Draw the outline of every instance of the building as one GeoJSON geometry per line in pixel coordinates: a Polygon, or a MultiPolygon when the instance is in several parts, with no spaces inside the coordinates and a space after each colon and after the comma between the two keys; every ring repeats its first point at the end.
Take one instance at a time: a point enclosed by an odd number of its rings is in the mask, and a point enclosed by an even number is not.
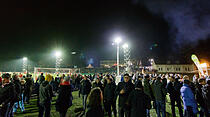
{"type": "MultiPolygon", "coordinates": [[[[100,60],[100,67],[110,68],[111,67],[117,66],[117,61],[114,59],[110,59],[106,60],[100,60]]],[[[124,66],[124,60],[120,60],[120,66],[124,66]]]]}
{"type": "Polygon", "coordinates": [[[193,72],[197,69],[196,68],[193,64],[154,64],[152,67],[152,69],[157,70],[158,73],[195,73],[193,72]]]}

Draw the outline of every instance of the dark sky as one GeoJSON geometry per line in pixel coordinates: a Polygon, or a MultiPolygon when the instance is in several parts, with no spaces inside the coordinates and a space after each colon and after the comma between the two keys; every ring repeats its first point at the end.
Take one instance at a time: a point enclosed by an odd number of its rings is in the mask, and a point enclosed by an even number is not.
{"type": "MultiPolygon", "coordinates": [[[[84,54],[88,58],[100,59],[115,58],[116,47],[111,45],[115,36],[120,36],[123,38],[123,42],[128,42],[132,50],[132,57],[137,58],[147,58],[154,57],[161,60],[173,59],[173,60],[186,57],[186,53],[190,55],[198,47],[207,42],[209,43],[209,37],[201,40],[205,42],[194,41],[189,43],[183,44],[183,46],[177,46],[181,43],[174,40],[178,37],[173,38],[174,34],[172,32],[180,28],[171,28],[176,24],[172,24],[163,14],[165,13],[157,13],[150,9],[150,3],[144,2],[140,0],[91,0],[87,1],[77,0],[70,2],[67,0],[43,0],[40,2],[36,0],[28,0],[22,1],[16,0],[16,1],[5,3],[1,9],[0,14],[1,12],[0,27],[1,31],[0,38],[1,42],[0,51],[3,55],[0,59],[2,60],[13,59],[24,56],[28,56],[31,60],[38,61],[41,59],[45,59],[51,55],[52,51],[57,48],[63,50],[66,57],[71,56],[71,51],[77,51],[84,54]],[[189,47],[189,44],[191,48],[185,53],[179,51],[185,47],[189,47]],[[153,44],[157,44],[158,46],[151,49],[153,44]]],[[[210,54],[204,52],[203,57],[208,58],[210,54]]],[[[205,47],[205,51],[209,50],[209,47],[205,47]]]]}

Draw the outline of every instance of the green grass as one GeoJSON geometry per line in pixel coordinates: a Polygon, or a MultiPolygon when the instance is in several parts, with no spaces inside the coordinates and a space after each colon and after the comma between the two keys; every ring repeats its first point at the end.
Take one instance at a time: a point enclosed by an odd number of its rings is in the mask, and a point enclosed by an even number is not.
{"type": "MultiPolygon", "coordinates": [[[[30,100],[30,103],[32,104],[28,105],[26,103],[25,108],[25,112],[23,115],[20,111],[20,109],[18,109],[18,111],[15,115],[15,117],[37,117],[38,115],[38,108],[36,104],[37,99],[34,98],[30,100]]],[[[67,113],[67,117],[77,117],[75,116],[79,114],[74,112],[74,110],[77,108],[81,108],[82,106],[82,98],[79,98],[78,95],[78,91],[74,91],[76,92],[73,92],[74,100],[73,99],[73,104],[69,109],[67,113]]],[[[55,105],[56,97],[54,97],[52,102],[51,109],[51,117],[59,117],[59,113],[55,111],[55,105]]],[[[166,103],[166,110],[168,117],[171,117],[171,107],[169,103],[166,103]]],[[[156,117],[156,113],[154,109],[151,109],[150,113],[151,115],[151,117],[156,117]]],[[[177,117],[179,117],[178,107],[177,109],[176,107],[176,113],[177,117]]],[[[167,102],[171,101],[170,100],[167,95],[167,102]]]]}

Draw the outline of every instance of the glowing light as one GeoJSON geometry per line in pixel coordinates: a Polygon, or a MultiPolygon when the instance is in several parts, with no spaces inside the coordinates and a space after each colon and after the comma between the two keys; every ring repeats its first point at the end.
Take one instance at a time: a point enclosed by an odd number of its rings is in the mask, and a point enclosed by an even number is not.
{"type": "Polygon", "coordinates": [[[201,67],[206,68],[207,67],[207,63],[204,63],[200,64],[201,67]]]}
{"type": "Polygon", "coordinates": [[[125,49],[129,48],[128,47],[128,44],[124,44],[123,47],[125,49]]]}
{"type": "Polygon", "coordinates": [[[23,61],[27,61],[29,59],[27,57],[23,57],[23,61]]]}
{"type": "Polygon", "coordinates": [[[118,38],[115,38],[114,42],[118,44],[122,41],[121,37],[116,37],[118,38]]]}
{"type": "Polygon", "coordinates": [[[61,51],[57,51],[56,50],[55,55],[57,58],[61,57],[62,54],[61,51]]]}

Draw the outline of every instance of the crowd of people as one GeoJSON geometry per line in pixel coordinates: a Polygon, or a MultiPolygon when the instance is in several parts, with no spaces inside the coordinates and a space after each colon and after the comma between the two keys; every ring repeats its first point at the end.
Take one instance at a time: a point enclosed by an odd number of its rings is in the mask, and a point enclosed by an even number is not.
{"type": "Polygon", "coordinates": [[[122,75],[121,81],[116,83],[116,78],[115,74],[107,74],[81,75],[82,74],[65,75],[54,77],[49,74],[44,75],[43,73],[34,81],[31,75],[22,76],[15,74],[12,75],[7,73],[0,78],[0,117],[12,117],[17,112],[17,108],[20,107],[20,111],[25,112],[24,104],[30,104],[30,98],[32,93],[37,95],[37,105],[39,108],[39,117],[49,117],[50,115],[52,98],[56,96],[56,102],[55,106],[61,117],[65,117],[69,108],[73,105],[72,100],[73,100],[72,91],[78,90],[78,95],[82,100],[83,111],[82,116],[91,117],[102,117],[106,116],[110,117],[114,116],[115,117],[150,117],[150,111],[152,108],[156,110],[157,117],[167,117],[166,106],[166,102],[170,102],[171,108],[172,116],[175,117],[179,114],[180,117],[195,117],[198,115],[201,117],[210,117],[210,80],[208,76],[202,77],[195,75],[193,79],[186,75],[183,76],[178,74],[138,74],[132,75],[126,74],[122,75]],[[177,105],[179,113],[176,113],[175,108],[177,105]],[[167,97],[169,94],[169,100],[167,97]]]}

